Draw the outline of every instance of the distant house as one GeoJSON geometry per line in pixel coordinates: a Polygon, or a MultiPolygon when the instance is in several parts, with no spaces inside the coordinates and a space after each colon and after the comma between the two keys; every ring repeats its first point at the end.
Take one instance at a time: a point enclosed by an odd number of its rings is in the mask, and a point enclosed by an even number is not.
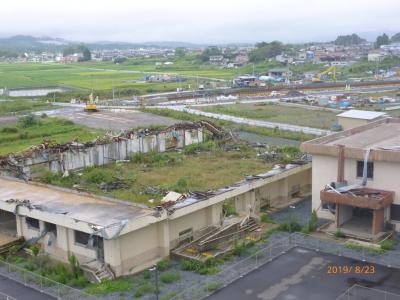
{"type": "Polygon", "coordinates": [[[341,127],[345,130],[353,128],[387,117],[386,113],[380,112],[371,111],[357,110],[351,110],[344,112],[337,115],[338,122],[341,127]]]}
{"type": "Polygon", "coordinates": [[[210,55],[209,62],[212,64],[218,64],[223,62],[224,58],[222,55],[212,55],[211,57],[210,55]]]}
{"type": "Polygon", "coordinates": [[[234,61],[235,64],[238,65],[244,65],[248,63],[249,62],[249,58],[247,54],[241,54],[237,55],[234,61]]]}
{"type": "Polygon", "coordinates": [[[384,51],[380,50],[372,50],[368,52],[368,61],[377,62],[377,61],[381,61],[386,55],[384,51]]]}
{"type": "Polygon", "coordinates": [[[75,53],[73,54],[64,56],[63,58],[63,62],[64,62],[68,63],[77,62],[83,59],[83,54],[81,53],[75,53]]]}
{"type": "Polygon", "coordinates": [[[267,73],[268,76],[273,77],[284,77],[286,78],[291,76],[292,74],[292,72],[288,69],[290,68],[271,68],[267,73]]]}

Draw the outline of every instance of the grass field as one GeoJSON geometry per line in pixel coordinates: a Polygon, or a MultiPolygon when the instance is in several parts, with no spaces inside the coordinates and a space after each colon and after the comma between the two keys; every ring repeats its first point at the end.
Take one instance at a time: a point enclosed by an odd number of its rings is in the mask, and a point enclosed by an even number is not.
{"type": "Polygon", "coordinates": [[[52,105],[43,101],[38,101],[24,100],[26,99],[21,100],[17,100],[3,99],[5,100],[0,100],[0,116],[10,114],[16,114],[29,112],[48,109],[52,108],[52,105]]]}
{"type": "Polygon", "coordinates": [[[209,112],[218,113],[253,119],[257,119],[282,123],[325,129],[330,129],[332,124],[336,119],[336,113],[322,110],[309,110],[301,108],[283,106],[274,104],[256,103],[258,104],[241,104],[223,105],[204,107],[200,108],[201,110],[209,112]]]}
{"type": "Polygon", "coordinates": [[[104,134],[102,131],[87,128],[80,125],[77,125],[70,121],[61,119],[45,117],[36,117],[28,116],[23,118],[16,124],[0,127],[0,155],[26,150],[32,146],[40,144],[45,140],[50,140],[56,143],[63,143],[72,141],[77,138],[80,141],[88,141],[104,134]]]}
{"type": "Polygon", "coordinates": [[[71,174],[68,178],[64,178],[59,175],[49,174],[40,179],[44,182],[67,187],[81,184],[83,189],[100,194],[103,194],[121,199],[152,206],[158,205],[162,196],[161,190],[167,191],[171,190],[182,193],[190,191],[205,191],[211,189],[220,188],[243,179],[245,174],[256,174],[269,170],[271,165],[256,157],[256,152],[249,148],[243,148],[239,151],[225,151],[212,140],[199,145],[191,145],[182,153],[173,152],[165,153],[139,153],[132,156],[130,162],[122,165],[111,164],[101,167],[93,167],[84,169],[82,175],[71,174]],[[118,180],[122,181],[128,186],[106,192],[98,186],[102,183],[110,184],[118,180]],[[154,202],[149,202],[148,199],[154,199],[154,202]],[[155,192],[149,191],[150,186],[155,192]],[[196,152],[201,148],[203,152],[196,152]]]}
{"type": "Polygon", "coordinates": [[[305,141],[310,140],[316,138],[316,136],[308,134],[297,132],[287,131],[283,130],[266,128],[253,126],[236,124],[232,122],[210,118],[202,116],[198,116],[190,114],[185,112],[181,112],[167,109],[144,109],[143,111],[180,120],[187,121],[191,121],[208,120],[228,130],[235,131],[243,131],[257,134],[266,136],[277,137],[294,140],[301,141],[305,141]]]}

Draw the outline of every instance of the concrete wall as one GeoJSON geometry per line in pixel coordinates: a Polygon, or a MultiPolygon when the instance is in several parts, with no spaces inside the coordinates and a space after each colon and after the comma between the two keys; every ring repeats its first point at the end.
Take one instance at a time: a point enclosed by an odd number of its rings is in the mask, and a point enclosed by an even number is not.
{"type": "Polygon", "coordinates": [[[342,127],[343,130],[347,130],[353,128],[364,125],[368,123],[368,120],[361,119],[357,119],[344,117],[337,117],[338,121],[338,122],[342,127]]]}
{"type": "Polygon", "coordinates": [[[339,214],[338,215],[338,225],[340,226],[348,221],[352,218],[353,214],[353,209],[351,206],[345,205],[338,205],[339,214]]]}
{"type": "MultiPolygon", "coordinates": [[[[199,143],[203,141],[203,128],[189,129],[171,130],[167,132],[160,132],[152,135],[132,134],[130,138],[121,138],[117,141],[101,144],[97,144],[90,147],[77,147],[64,151],[59,152],[55,151],[42,150],[37,152],[32,152],[31,155],[24,157],[19,160],[18,165],[23,168],[24,172],[28,178],[39,176],[47,171],[56,172],[63,172],[69,170],[98,165],[102,165],[119,160],[123,160],[128,159],[130,154],[140,152],[148,152],[152,150],[159,152],[166,152],[166,141],[172,138],[176,140],[176,148],[181,148],[194,143],[199,143]]],[[[11,169],[4,168],[0,170],[0,176],[17,176],[11,169]]]]}

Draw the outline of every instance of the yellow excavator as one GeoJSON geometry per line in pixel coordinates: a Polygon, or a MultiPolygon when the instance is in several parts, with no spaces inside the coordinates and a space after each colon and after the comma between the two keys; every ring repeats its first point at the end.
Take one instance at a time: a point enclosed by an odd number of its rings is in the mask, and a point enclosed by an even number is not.
{"type": "Polygon", "coordinates": [[[316,75],[315,76],[312,80],[313,83],[321,83],[325,81],[322,78],[323,75],[328,74],[332,74],[332,78],[335,83],[336,81],[336,66],[334,65],[332,66],[331,66],[325,70],[321,72],[316,75]]]}
{"type": "Polygon", "coordinates": [[[98,111],[96,103],[98,102],[98,98],[97,96],[95,100],[93,97],[93,93],[92,92],[89,96],[89,101],[86,102],[86,105],[84,111],[87,112],[96,112],[98,111]]]}

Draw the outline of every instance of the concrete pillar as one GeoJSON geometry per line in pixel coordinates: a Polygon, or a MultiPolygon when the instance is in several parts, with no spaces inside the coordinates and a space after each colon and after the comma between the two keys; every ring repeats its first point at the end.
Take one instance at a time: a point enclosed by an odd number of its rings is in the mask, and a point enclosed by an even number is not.
{"type": "Polygon", "coordinates": [[[164,220],[164,221],[158,223],[158,238],[160,251],[160,255],[163,257],[168,257],[170,253],[170,241],[169,224],[168,220],[164,220]]]}
{"type": "Polygon", "coordinates": [[[286,178],[280,180],[279,183],[279,198],[282,200],[280,201],[288,202],[289,198],[289,182],[288,177],[284,177],[286,178]]]}
{"type": "Polygon", "coordinates": [[[24,217],[20,216],[21,215],[16,215],[16,221],[17,235],[18,237],[22,237],[24,235],[23,232],[23,222],[25,221],[24,217]]]}
{"type": "Polygon", "coordinates": [[[372,235],[376,235],[377,234],[383,230],[384,222],[384,209],[377,209],[379,210],[374,210],[373,213],[372,231],[372,235]]]}
{"type": "MultiPolygon", "coordinates": [[[[71,238],[70,239],[69,229],[65,227],[58,225],[57,226],[57,247],[60,248],[65,251],[65,255],[64,259],[67,260],[70,255],[70,242],[71,238]]],[[[72,243],[73,241],[73,240],[71,241],[72,243]]]]}
{"type": "Polygon", "coordinates": [[[345,149],[343,145],[338,145],[338,164],[337,177],[337,181],[339,182],[343,182],[344,180],[344,164],[345,160],[344,153],[344,149],[345,149]]]}
{"type": "Polygon", "coordinates": [[[222,203],[218,203],[210,206],[206,208],[207,223],[209,226],[214,225],[219,225],[221,224],[222,212],[222,203]]]}
{"type": "Polygon", "coordinates": [[[110,240],[104,240],[104,262],[110,266],[116,275],[117,276],[122,275],[122,264],[121,253],[120,242],[120,238],[116,238],[118,239],[110,240]]]}

